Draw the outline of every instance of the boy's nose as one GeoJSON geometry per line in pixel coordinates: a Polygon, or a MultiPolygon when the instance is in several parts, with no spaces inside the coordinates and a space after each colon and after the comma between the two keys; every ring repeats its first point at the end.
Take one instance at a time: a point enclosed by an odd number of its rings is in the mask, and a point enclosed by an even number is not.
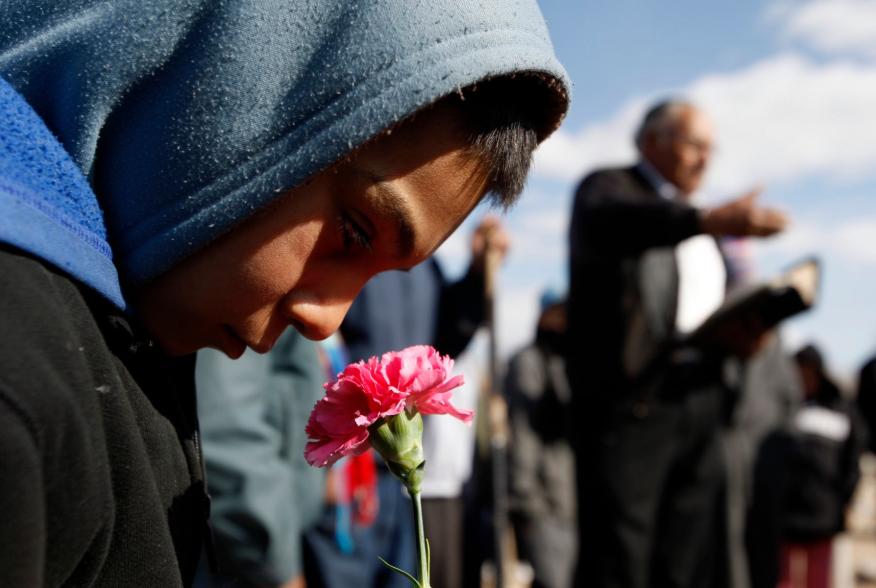
{"type": "Polygon", "coordinates": [[[293,301],[288,304],[286,315],[294,327],[305,337],[312,340],[321,340],[327,338],[338,329],[352,303],[354,297],[340,301],[328,303],[315,301],[293,301]]]}

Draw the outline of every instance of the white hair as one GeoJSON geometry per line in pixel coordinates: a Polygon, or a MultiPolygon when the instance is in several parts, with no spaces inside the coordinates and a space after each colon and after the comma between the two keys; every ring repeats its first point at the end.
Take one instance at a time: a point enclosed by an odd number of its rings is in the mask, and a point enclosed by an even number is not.
{"type": "Polygon", "coordinates": [[[635,134],[635,145],[641,149],[645,139],[649,136],[668,132],[673,130],[681,115],[685,112],[696,108],[692,103],[683,99],[669,99],[657,103],[648,110],[635,134]]]}

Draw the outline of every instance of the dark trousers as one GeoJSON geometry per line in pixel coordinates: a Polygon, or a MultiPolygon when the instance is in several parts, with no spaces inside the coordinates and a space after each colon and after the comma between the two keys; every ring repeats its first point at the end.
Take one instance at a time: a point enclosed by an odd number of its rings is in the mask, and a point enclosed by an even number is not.
{"type": "Polygon", "coordinates": [[[720,514],[723,469],[717,435],[721,413],[721,390],[702,390],[675,401],[657,400],[625,410],[619,408],[579,439],[578,464],[581,553],[576,580],[576,586],[592,588],[704,588],[717,585],[723,547],[720,514]]]}
{"type": "Polygon", "coordinates": [[[387,568],[380,562],[379,557],[398,567],[416,575],[416,544],[411,502],[398,480],[383,467],[378,467],[379,510],[377,518],[370,527],[353,527],[353,553],[342,553],[335,538],[336,508],[328,507],[317,525],[305,533],[304,550],[304,568],[308,588],[408,588],[411,584],[405,577],[387,568]]]}
{"type": "Polygon", "coordinates": [[[432,588],[458,588],[462,587],[463,503],[461,496],[456,498],[426,498],[422,500],[424,524],[430,548],[431,571],[430,582],[432,588]]]}
{"type": "Polygon", "coordinates": [[[578,548],[577,528],[574,522],[566,519],[560,519],[550,515],[545,515],[540,517],[522,518],[515,525],[519,556],[531,564],[534,572],[532,588],[572,588],[578,548]]]}

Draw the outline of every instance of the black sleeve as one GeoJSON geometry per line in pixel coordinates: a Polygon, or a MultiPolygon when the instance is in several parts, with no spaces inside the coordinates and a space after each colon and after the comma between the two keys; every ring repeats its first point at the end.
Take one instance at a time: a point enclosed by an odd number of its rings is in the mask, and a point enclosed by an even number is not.
{"type": "Polygon", "coordinates": [[[870,450],[876,453],[876,360],[872,360],[863,367],[859,375],[857,398],[857,407],[867,431],[866,431],[869,441],[868,445],[870,450]]]}
{"type": "MultiPolygon", "coordinates": [[[[437,325],[434,346],[442,353],[455,357],[462,353],[485,319],[486,308],[484,294],[484,278],[482,273],[470,269],[464,277],[457,282],[443,285],[437,317],[437,325]]],[[[436,271],[440,272],[436,265],[436,271]]]]}
{"type": "Polygon", "coordinates": [[[44,506],[44,492],[40,457],[35,440],[20,414],[6,402],[0,390],[0,480],[4,480],[0,488],[0,510],[3,514],[3,521],[0,527],[0,586],[40,586],[44,584],[46,517],[44,506]]]}
{"type": "Polygon", "coordinates": [[[860,458],[866,447],[867,434],[858,410],[854,405],[848,404],[846,410],[850,423],[850,434],[845,444],[841,458],[842,477],[840,490],[844,507],[850,503],[860,477],[860,458]]]}
{"type": "Polygon", "coordinates": [[[544,455],[543,446],[539,433],[533,425],[534,417],[546,386],[546,367],[535,348],[528,348],[519,353],[510,360],[503,387],[508,406],[509,445],[508,450],[508,489],[510,505],[515,514],[531,517],[536,516],[547,497],[543,495],[539,478],[541,471],[540,464],[544,455]]]}
{"type": "Polygon", "coordinates": [[[584,249],[602,256],[626,256],[640,253],[650,248],[674,245],[701,232],[698,209],[684,203],[660,198],[645,200],[625,191],[630,190],[612,173],[595,173],[585,179],[576,191],[572,220],[572,256],[584,249]]]}

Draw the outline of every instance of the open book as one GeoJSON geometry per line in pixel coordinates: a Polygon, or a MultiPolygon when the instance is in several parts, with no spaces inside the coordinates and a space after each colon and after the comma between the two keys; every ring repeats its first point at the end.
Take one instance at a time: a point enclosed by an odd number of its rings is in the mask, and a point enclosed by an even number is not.
{"type": "Polygon", "coordinates": [[[815,304],[819,290],[821,275],[820,265],[816,259],[808,258],[797,263],[775,279],[745,287],[728,295],[723,304],[696,329],[684,338],[683,344],[695,346],[706,345],[720,337],[721,332],[729,325],[736,321],[745,322],[755,321],[764,329],[770,329],[787,318],[809,309],[815,304]]]}

